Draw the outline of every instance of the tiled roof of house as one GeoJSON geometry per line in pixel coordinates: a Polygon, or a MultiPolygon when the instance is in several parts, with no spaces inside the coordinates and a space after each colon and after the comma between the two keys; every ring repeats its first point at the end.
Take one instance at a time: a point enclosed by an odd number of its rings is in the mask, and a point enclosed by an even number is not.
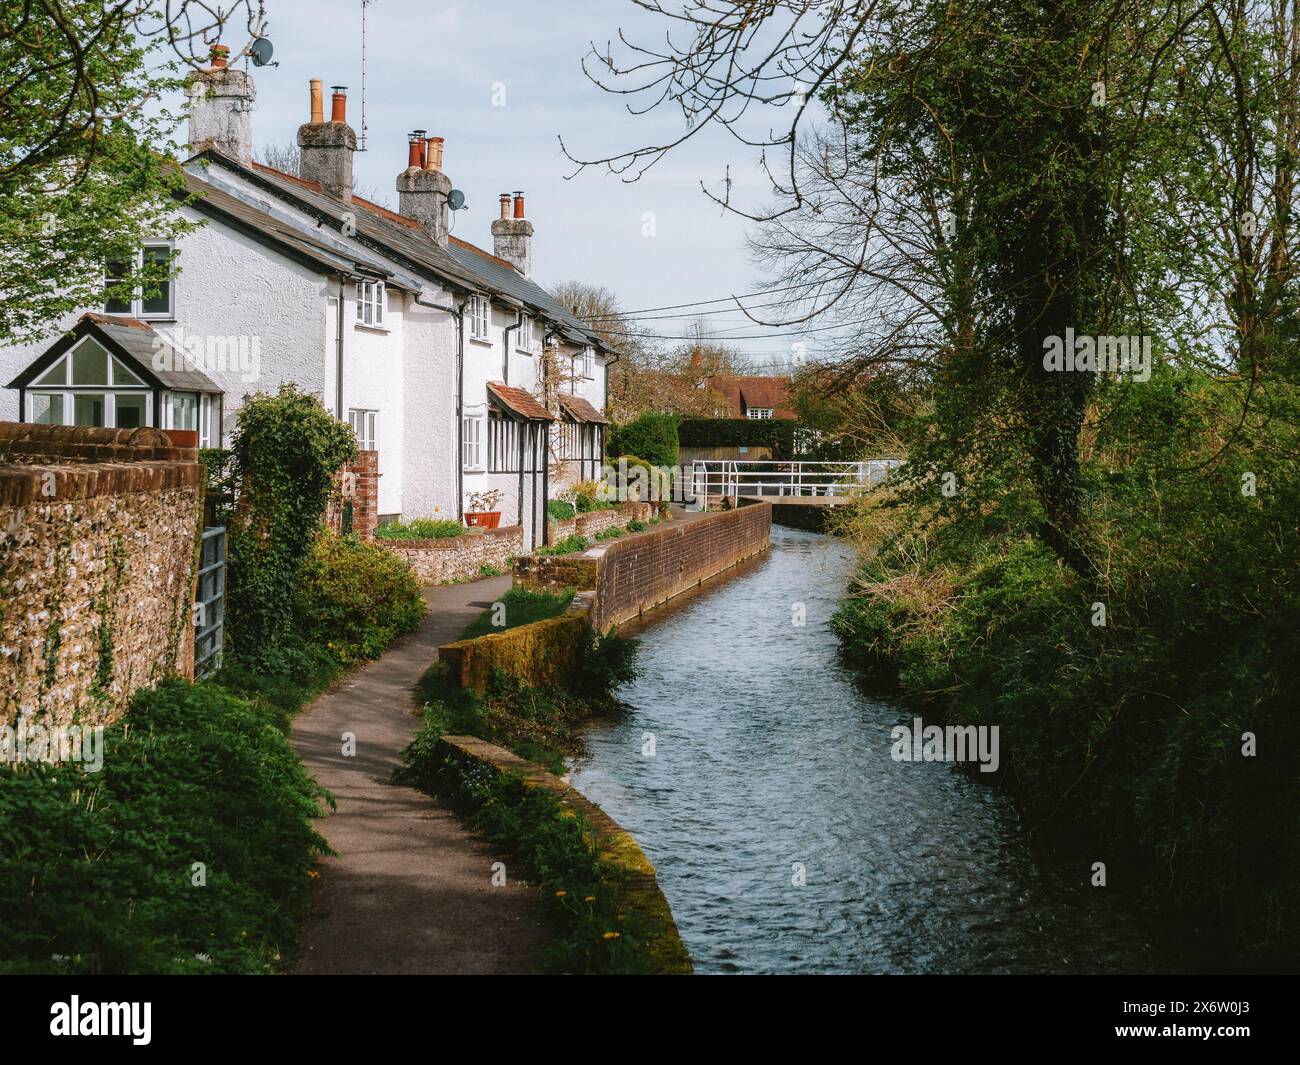
{"type": "Polygon", "coordinates": [[[608,419],[590,403],[584,398],[574,395],[560,395],[559,403],[564,412],[570,415],[573,421],[597,424],[609,424],[608,419]]]}
{"type": "Polygon", "coordinates": [[[487,387],[491,396],[513,416],[527,420],[540,421],[554,421],[555,417],[527,391],[497,382],[488,382],[487,387]]]}
{"type": "Polygon", "coordinates": [[[713,378],[709,383],[712,388],[725,396],[731,406],[734,417],[746,417],[748,408],[771,409],[774,417],[792,419],[798,417],[790,404],[790,380],[785,376],[732,376],[713,378]]]}

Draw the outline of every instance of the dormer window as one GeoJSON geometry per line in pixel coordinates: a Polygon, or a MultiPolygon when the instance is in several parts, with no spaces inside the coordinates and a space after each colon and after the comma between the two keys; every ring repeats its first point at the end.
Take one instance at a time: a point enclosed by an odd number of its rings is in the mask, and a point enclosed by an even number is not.
{"type": "Polygon", "coordinates": [[[751,420],[765,420],[772,419],[774,411],[772,408],[767,408],[749,407],[747,410],[747,418],[751,420]]]}
{"type": "Polygon", "coordinates": [[[377,327],[383,327],[386,300],[385,285],[383,281],[359,281],[357,285],[356,302],[356,320],[358,325],[377,327]]]}
{"type": "Polygon", "coordinates": [[[490,317],[490,300],[485,296],[471,296],[467,310],[470,327],[470,334],[473,339],[488,340],[490,317]]]}

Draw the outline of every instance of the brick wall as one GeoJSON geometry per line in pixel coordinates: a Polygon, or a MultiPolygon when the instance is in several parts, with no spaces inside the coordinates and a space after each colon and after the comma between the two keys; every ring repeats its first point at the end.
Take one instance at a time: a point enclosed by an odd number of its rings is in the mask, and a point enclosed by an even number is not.
{"type": "Polygon", "coordinates": [[[600,633],[659,604],[747,558],[766,550],[770,547],[771,505],[762,503],[689,521],[670,523],[624,541],[613,541],[603,549],[591,612],[591,626],[600,633]]]}
{"type": "Polygon", "coordinates": [[[363,540],[372,540],[378,523],[378,451],[359,451],[355,462],[344,467],[334,475],[335,486],[325,516],[326,523],[336,534],[343,531],[346,504],[351,503],[351,530],[363,540]]]}
{"type": "Polygon", "coordinates": [[[591,549],[593,553],[563,556],[544,556],[524,555],[515,560],[513,568],[513,585],[537,591],[562,591],[569,588],[580,590],[595,590],[598,581],[600,566],[599,549],[591,549]]]}
{"type": "Polygon", "coordinates": [[[123,715],[133,691],[173,674],[192,677],[194,647],[191,619],[205,479],[196,451],[157,429],[118,430],[0,422],[0,724],[17,725],[20,715],[43,725],[106,724],[123,715]]]}
{"type": "Polygon", "coordinates": [[[466,535],[432,540],[375,540],[377,544],[405,559],[422,583],[433,584],[479,577],[483,566],[490,565],[503,572],[509,569],[511,559],[523,552],[523,529],[518,525],[490,530],[467,531],[466,535]]]}

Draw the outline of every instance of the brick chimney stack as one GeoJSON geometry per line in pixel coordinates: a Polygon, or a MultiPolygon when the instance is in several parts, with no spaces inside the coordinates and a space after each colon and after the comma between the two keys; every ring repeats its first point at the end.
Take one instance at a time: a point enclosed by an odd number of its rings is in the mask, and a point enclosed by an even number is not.
{"type": "Polygon", "coordinates": [[[448,244],[450,224],[449,197],[453,185],[450,180],[442,171],[443,137],[425,137],[426,130],[417,130],[408,135],[408,167],[397,177],[396,188],[399,194],[399,213],[418,222],[426,234],[443,246],[448,244]]]}
{"type": "Polygon", "coordinates": [[[297,139],[301,157],[300,177],[320,183],[326,195],[350,204],[353,179],[353,154],[356,149],[356,134],[346,122],[346,86],[332,87],[331,120],[324,122],[319,78],[311,81],[311,121],[299,127],[297,139]]]}
{"type": "Polygon", "coordinates": [[[525,217],[524,193],[516,190],[513,194],[513,217],[509,217],[510,195],[505,193],[500,196],[501,216],[492,222],[491,229],[494,240],[494,253],[497,257],[508,261],[525,277],[529,277],[531,269],[531,241],[535,228],[525,217]]]}
{"type": "Polygon", "coordinates": [[[249,73],[228,67],[229,48],[216,43],[211,47],[209,67],[188,74],[188,92],[190,105],[188,137],[190,150],[195,153],[211,148],[248,167],[252,160],[251,113],[257,90],[249,73]]]}

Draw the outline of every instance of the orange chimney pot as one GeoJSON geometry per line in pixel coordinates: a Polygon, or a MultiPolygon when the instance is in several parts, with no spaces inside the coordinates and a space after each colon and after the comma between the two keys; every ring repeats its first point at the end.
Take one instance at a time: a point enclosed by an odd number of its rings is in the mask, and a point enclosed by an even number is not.
{"type": "Polygon", "coordinates": [[[310,79],[310,124],[319,124],[323,123],[323,96],[321,79],[310,79]]]}
{"type": "Polygon", "coordinates": [[[514,219],[525,219],[525,209],[524,194],[521,190],[514,193],[514,219]]]}
{"type": "Polygon", "coordinates": [[[338,123],[346,123],[346,86],[332,86],[332,105],[331,122],[338,123]]]}

